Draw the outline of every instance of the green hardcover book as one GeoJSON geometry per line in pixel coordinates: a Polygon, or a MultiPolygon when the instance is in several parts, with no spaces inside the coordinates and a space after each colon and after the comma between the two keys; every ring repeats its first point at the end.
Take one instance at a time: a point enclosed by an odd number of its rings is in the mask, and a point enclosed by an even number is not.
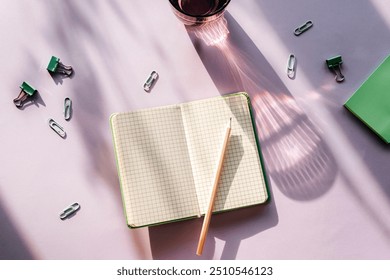
{"type": "Polygon", "coordinates": [[[377,134],[382,139],[387,143],[390,143],[390,56],[388,56],[381,64],[349,99],[344,105],[349,110],[377,134]]]}
{"type": "Polygon", "coordinates": [[[159,224],[203,216],[207,210],[221,146],[226,128],[226,122],[232,117],[231,134],[220,179],[213,212],[221,212],[263,203],[268,200],[268,190],[261,157],[250,108],[249,97],[245,94],[240,93],[175,105],[124,113],[113,114],[110,119],[123,203],[128,226],[134,228],[159,224]]]}

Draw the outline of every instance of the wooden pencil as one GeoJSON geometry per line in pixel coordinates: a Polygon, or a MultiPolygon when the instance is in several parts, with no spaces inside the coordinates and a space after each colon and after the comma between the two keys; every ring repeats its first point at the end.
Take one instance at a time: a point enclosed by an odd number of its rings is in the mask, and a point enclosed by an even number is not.
{"type": "Polygon", "coordinates": [[[205,242],[210,222],[212,213],[217,192],[221,173],[226,152],[228,145],[230,135],[231,131],[231,117],[226,129],[224,140],[222,147],[214,180],[212,191],[208,208],[204,218],[200,236],[196,254],[200,256],[202,255],[205,242]]]}

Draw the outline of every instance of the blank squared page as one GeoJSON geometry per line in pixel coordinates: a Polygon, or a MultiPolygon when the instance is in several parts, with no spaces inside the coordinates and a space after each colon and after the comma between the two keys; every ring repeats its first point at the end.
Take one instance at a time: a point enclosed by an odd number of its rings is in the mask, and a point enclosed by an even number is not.
{"type": "Polygon", "coordinates": [[[268,199],[268,195],[251,117],[247,96],[243,94],[234,94],[223,97],[219,97],[183,104],[183,115],[187,137],[187,141],[192,165],[199,206],[202,214],[206,213],[209,202],[214,178],[228,120],[232,117],[231,134],[221,175],[214,207],[214,212],[228,210],[263,203],[268,199]]]}
{"type": "Polygon", "coordinates": [[[188,153],[180,106],[169,106],[165,107],[113,115],[111,119],[118,169],[126,215],[129,226],[136,227],[190,217],[199,215],[199,210],[192,173],[191,165],[188,153]]]}

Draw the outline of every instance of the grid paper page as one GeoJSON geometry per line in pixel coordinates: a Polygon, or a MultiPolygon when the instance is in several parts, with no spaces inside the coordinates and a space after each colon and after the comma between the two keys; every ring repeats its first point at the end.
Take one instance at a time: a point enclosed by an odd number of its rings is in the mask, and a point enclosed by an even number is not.
{"type": "Polygon", "coordinates": [[[189,150],[193,171],[197,196],[201,213],[204,214],[207,210],[220,151],[227,123],[232,116],[231,134],[221,175],[214,207],[214,212],[242,207],[262,203],[266,201],[268,197],[265,181],[258,151],[248,104],[248,97],[243,94],[236,94],[225,97],[221,97],[183,104],[182,109],[187,138],[187,142],[189,150]]]}
{"type": "Polygon", "coordinates": [[[123,197],[128,224],[132,227],[137,227],[199,215],[199,210],[185,136],[180,106],[169,106],[167,107],[117,114],[112,117],[112,128],[117,156],[117,162],[123,197]]]}

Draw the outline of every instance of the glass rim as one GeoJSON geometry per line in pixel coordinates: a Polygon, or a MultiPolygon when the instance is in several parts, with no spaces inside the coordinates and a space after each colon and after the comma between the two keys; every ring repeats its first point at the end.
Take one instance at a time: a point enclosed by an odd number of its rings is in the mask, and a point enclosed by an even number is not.
{"type": "Polygon", "coordinates": [[[184,11],[174,4],[175,3],[177,3],[178,6],[178,0],[169,0],[170,3],[175,10],[189,17],[196,18],[206,18],[214,16],[224,10],[231,0],[226,0],[226,1],[220,8],[213,12],[209,14],[203,15],[196,15],[190,14],[184,11]]]}

